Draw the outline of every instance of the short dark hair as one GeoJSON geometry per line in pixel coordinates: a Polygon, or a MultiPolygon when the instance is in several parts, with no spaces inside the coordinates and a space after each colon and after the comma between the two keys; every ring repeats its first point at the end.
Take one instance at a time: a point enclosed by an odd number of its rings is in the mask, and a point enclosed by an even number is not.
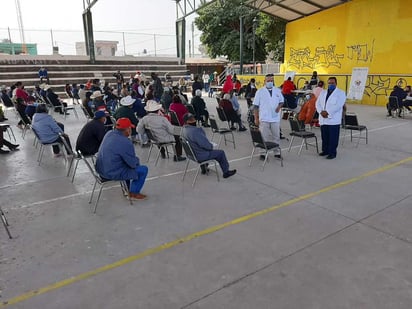
{"type": "Polygon", "coordinates": [[[334,76],[332,76],[327,79],[329,80],[333,79],[337,85],[337,78],[334,76]]]}
{"type": "Polygon", "coordinates": [[[264,76],[266,77],[272,77],[275,75],[273,73],[269,73],[264,76]]]}
{"type": "Polygon", "coordinates": [[[36,108],[36,113],[48,113],[48,110],[46,104],[38,104],[36,108]]]}

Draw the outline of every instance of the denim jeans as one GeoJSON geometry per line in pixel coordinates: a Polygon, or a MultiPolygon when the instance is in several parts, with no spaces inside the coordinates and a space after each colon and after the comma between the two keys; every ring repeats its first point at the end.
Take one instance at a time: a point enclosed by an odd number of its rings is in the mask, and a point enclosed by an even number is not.
{"type": "Polygon", "coordinates": [[[130,185],[130,192],[133,193],[140,193],[141,190],[145,182],[146,177],[148,173],[148,167],[144,165],[140,165],[135,169],[138,174],[138,179],[133,179],[130,185]]]}

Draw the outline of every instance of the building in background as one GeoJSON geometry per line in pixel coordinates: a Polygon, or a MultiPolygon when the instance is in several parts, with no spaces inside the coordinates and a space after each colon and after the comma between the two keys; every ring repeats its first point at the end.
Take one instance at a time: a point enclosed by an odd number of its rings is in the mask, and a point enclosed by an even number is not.
{"type": "MultiPolygon", "coordinates": [[[[117,49],[118,41],[117,41],[96,40],[95,43],[95,48],[96,56],[104,56],[108,57],[115,56],[117,49]]],[[[87,55],[86,51],[85,42],[76,42],[76,55],[87,55]]]]}
{"type": "Polygon", "coordinates": [[[37,55],[37,44],[25,44],[19,43],[1,42],[0,45],[0,54],[8,54],[13,55],[18,54],[22,54],[37,55]]]}

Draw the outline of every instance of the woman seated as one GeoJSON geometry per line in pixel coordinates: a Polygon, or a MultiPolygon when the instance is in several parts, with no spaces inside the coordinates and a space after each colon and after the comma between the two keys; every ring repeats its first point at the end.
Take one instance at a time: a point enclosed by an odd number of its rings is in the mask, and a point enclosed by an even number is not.
{"type": "Polygon", "coordinates": [[[195,111],[195,117],[197,121],[201,121],[203,126],[205,127],[209,127],[208,121],[209,117],[209,114],[206,108],[206,104],[202,97],[201,98],[202,91],[198,89],[197,89],[195,93],[195,97],[192,98],[191,103],[195,111]]]}
{"type": "Polygon", "coordinates": [[[235,110],[233,107],[232,103],[230,100],[230,95],[231,94],[228,93],[224,94],[223,99],[220,100],[219,105],[224,111],[228,121],[230,121],[232,126],[231,127],[232,131],[234,128],[235,130],[234,123],[238,123],[239,127],[239,131],[245,131],[246,129],[243,125],[240,116],[235,110]]]}
{"type": "Polygon", "coordinates": [[[317,117],[316,119],[315,117],[316,109],[316,102],[317,98],[313,93],[308,95],[310,95],[310,99],[306,101],[302,107],[298,115],[298,120],[304,122],[304,124],[308,124],[312,125],[319,126],[317,117]]]}

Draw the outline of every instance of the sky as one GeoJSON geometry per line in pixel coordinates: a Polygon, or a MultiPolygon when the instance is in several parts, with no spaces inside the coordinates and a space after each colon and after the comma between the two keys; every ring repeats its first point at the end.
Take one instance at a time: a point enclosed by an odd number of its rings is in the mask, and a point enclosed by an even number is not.
{"type": "MultiPolygon", "coordinates": [[[[176,5],[174,0],[98,0],[91,10],[93,19],[94,35],[94,40],[114,40],[119,42],[117,55],[130,54],[141,55],[144,49],[151,55],[176,55],[175,23],[176,19],[176,5]]],[[[82,14],[83,10],[83,0],[20,0],[20,5],[26,43],[37,43],[38,54],[52,54],[52,38],[55,45],[58,45],[60,54],[75,54],[75,42],[84,41],[82,14]]],[[[8,28],[10,28],[10,34],[12,42],[21,43],[15,0],[1,0],[0,40],[9,38],[8,28]]],[[[186,21],[186,37],[192,37],[191,24],[195,15],[191,14],[186,21]]],[[[195,29],[195,54],[198,49],[200,32],[195,29]]]]}

